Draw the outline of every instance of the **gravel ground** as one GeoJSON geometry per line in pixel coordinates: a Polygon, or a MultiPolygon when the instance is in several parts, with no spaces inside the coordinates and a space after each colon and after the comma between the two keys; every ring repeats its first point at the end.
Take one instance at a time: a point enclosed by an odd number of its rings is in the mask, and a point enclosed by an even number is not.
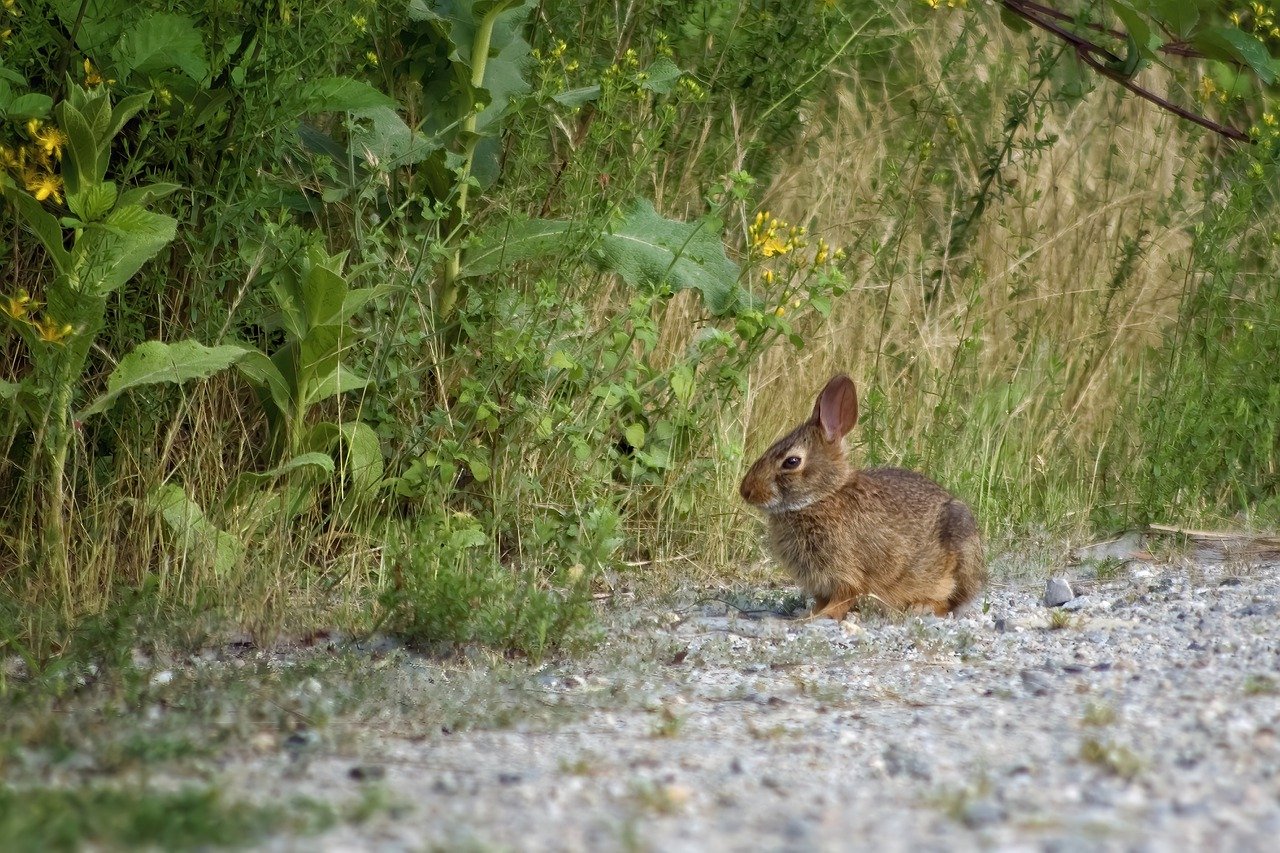
{"type": "MultiPolygon", "coordinates": [[[[926,849],[1089,850],[1275,849],[1280,819],[1280,563],[1109,567],[1107,579],[1075,580],[1065,606],[1045,606],[1045,581],[1008,583],[988,589],[985,604],[958,618],[901,617],[856,610],[844,623],[790,619],[707,599],[671,608],[612,608],[608,642],[584,658],[557,661],[503,688],[506,727],[442,731],[428,718],[419,727],[371,723],[355,740],[233,762],[224,769],[234,788],[344,802],[377,785],[389,804],[368,821],[303,840],[276,838],[265,849],[767,850],[926,849]]],[[[418,690],[473,690],[486,679],[483,659],[463,676],[420,658],[393,652],[391,659],[403,696],[418,690]]],[[[475,692],[475,714],[492,721],[494,694],[475,692]]]]}

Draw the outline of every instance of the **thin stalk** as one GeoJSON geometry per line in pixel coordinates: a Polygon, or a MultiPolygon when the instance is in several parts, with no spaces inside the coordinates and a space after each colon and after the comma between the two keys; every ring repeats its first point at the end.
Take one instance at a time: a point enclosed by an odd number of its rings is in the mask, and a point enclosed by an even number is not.
{"type": "MultiPolygon", "coordinates": [[[[494,27],[498,18],[515,0],[502,0],[485,15],[477,29],[472,48],[472,71],[470,81],[473,90],[480,88],[483,84],[494,27]]],[[[458,193],[457,213],[460,231],[466,217],[469,198],[470,181],[475,151],[479,141],[475,131],[479,112],[473,102],[461,128],[462,136],[466,139],[463,164],[458,176],[458,193]]],[[[437,299],[437,313],[440,318],[447,318],[461,297],[465,295],[460,281],[461,261],[461,242],[460,238],[447,262],[437,299]]]]}

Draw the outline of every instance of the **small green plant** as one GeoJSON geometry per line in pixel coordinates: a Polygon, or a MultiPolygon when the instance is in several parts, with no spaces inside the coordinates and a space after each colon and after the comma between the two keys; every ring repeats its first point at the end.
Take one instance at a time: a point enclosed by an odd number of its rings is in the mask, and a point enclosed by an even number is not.
{"type": "Polygon", "coordinates": [[[1082,741],[1080,749],[1081,760],[1098,767],[1108,773],[1130,781],[1134,779],[1141,773],[1143,766],[1141,758],[1128,747],[1090,737],[1082,741]]]}
{"type": "Polygon", "coordinates": [[[1081,724],[1088,727],[1101,728],[1111,725],[1118,719],[1118,715],[1114,707],[1107,702],[1087,702],[1081,718],[1081,724]]]}
{"type": "Polygon", "coordinates": [[[577,640],[590,620],[590,581],[600,567],[575,563],[540,579],[534,572],[517,573],[502,564],[492,550],[492,538],[471,515],[456,512],[431,518],[400,532],[401,539],[389,557],[391,582],[379,598],[382,612],[379,622],[414,643],[481,643],[518,652],[537,661],[555,646],[577,640]]]}
{"type": "Polygon", "coordinates": [[[1094,571],[1096,579],[1100,581],[1108,581],[1116,579],[1122,576],[1127,565],[1127,561],[1121,557],[1108,556],[1097,561],[1094,565],[1094,571]]]}
{"type": "Polygon", "coordinates": [[[1049,612],[1048,619],[1048,628],[1055,631],[1068,629],[1077,627],[1077,621],[1075,614],[1060,608],[1054,608],[1049,612]]]}
{"type": "Polygon", "coordinates": [[[685,723],[685,718],[672,711],[666,706],[658,711],[656,720],[651,729],[651,735],[656,738],[674,738],[678,736],[685,723]]]}
{"type": "Polygon", "coordinates": [[[1274,677],[1263,674],[1250,674],[1244,680],[1241,691],[1247,696],[1274,695],[1280,692],[1280,687],[1274,677]]]}

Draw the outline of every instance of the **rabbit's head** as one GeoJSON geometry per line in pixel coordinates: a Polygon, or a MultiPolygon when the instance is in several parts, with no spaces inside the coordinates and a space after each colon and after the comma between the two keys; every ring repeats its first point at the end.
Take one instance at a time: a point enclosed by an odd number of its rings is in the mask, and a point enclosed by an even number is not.
{"type": "Polygon", "coordinates": [[[746,502],[771,514],[789,512],[803,509],[839,490],[849,479],[851,470],[845,456],[842,440],[856,422],[858,410],[855,386],[848,376],[841,374],[832,378],[817,397],[811,417],[766,450],[747,472],[740,487],[740,494],[746,502]]]}

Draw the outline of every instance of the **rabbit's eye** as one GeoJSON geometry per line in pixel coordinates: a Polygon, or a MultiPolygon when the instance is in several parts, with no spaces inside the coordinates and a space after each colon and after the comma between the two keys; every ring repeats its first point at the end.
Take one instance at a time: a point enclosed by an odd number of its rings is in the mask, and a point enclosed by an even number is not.
{"type": "Polygon", "coordinates": [[[802,463],[802,457],[793,455],[785,458],[782,463],[782,470],[794,470],[800,467],[802,463]]]}

